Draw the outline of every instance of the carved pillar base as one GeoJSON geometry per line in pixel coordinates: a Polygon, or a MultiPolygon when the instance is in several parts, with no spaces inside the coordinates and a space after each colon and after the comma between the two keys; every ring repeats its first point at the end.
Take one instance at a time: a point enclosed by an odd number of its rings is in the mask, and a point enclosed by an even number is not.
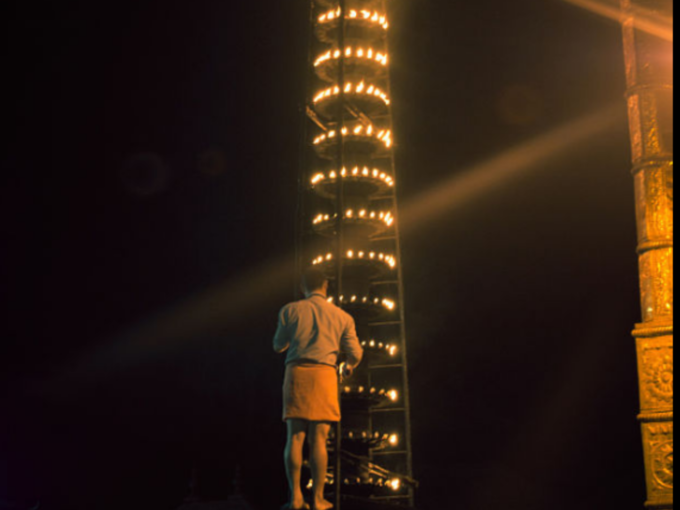
{"type": "MultiPolygon", "coordinates": [[[[673,509],[673,339],[672,335],[662,335],[663,327],[651,330],[642,323],[636,330],[637,343],[642,411],[639,417],[642,425],[642,434],[648,498],[647,507],[657,509],[673,509]],[[645,336],[657,334],[661,336],[645,336]]],[[[672,327],[669,323],[668,328],[672,327]]]]}

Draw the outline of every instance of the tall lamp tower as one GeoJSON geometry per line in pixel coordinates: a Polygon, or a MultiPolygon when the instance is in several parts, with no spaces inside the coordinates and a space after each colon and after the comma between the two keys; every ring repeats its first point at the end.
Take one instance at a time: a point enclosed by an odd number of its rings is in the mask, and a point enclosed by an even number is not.
{"type": "Polygon", "coordinates": [[[332,458],[328,487],[334,491],[335,508],[363,508],[379,502],[412,507],[416,483],[412,476],[412,459],[406,340],[405,336],[403,294],[393,146],[388,43],[389,25],[386,0],[312,0],[310,8],[310,23],[308,96],[306,100],[305,156],[300,175],[300,187],[298,271],[311,264],[322,268],[331,280],[330,300],[354,317],[359,337],[365,351],[365,359],[353,377],[339,386],[343,419],[331,441],[332,458]]]}
{"type": "Polygon", "coordinates": [[[673,17],[673,0],[621,0],[623,19],[624,46],[628,87],[628,104],[635,185],[642,312],[642,321],[635,329],[638,356],[642,431],[648,495],[647,508],[673,509],[673,84],[673,43],[649,30],[649,25],[660,22],[671,25],[673,17]]]}

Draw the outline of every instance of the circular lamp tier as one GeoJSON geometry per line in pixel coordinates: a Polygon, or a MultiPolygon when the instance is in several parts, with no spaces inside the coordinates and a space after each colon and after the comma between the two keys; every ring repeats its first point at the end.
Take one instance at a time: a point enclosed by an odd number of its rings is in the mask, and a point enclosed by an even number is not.
{"type": "Polygon", "coordinates": [[[356,156],[373,157],[385,157],[388,151],[392,146],[392,137],[391,130],[377,128],[371,124],[365,126],[359,122],[352,122],[340,129],[340,134],[336,129],[332,129],[316,137],[313,141],[313,145],[318,156],[325,159],[334,159],[337,155],[337,142],[341,133],[344,141],[345,153],[356,156]]]}
{"type": "MultiPolygon", "coordinates": [[[[359,83],[347,82],[344,86],[344,94],[345,98],[351,100],[359,109],[370,117],[387,113],[390,100],[386,92],[374,85],[361,80],[359,83]]],[[[322,115],[328,118],[333,118],[338,111],[338,104],[341,94],[341,88],[337,85],[320,91],[315,95],[312,101],[316,110],[322,115]]],[[[355,128],[363,127],[361,124],[355,128]]]]}
{"type": "MultiPolygon", "coordinates": [[[[386,298],[382,298],[374,296],[340,296],[337,304],[355,317],[368,320],[374,320],[393,312],[396,308],[396,304],[393,300],[386,298]]],[[[335,299],[329,296],[328,301],[334,303],[335,299]]]]}
{"type": "MultiPolygon", "coordinates": [[[[386,230],[394,224],[394,218],[390,212],[361,210],[357,211],[348,208],[343,217],[343,223],[346,225],[351,225],[353,230],[362,236],[371,237],[378,235],[386,230]]],[[[333,236],[336,234],[337,220],[337,214],[333,215],[326,215],[320,214],[313,219],[313,227],[316,232],[325,236],[333,236]]]]}
{"type": "MultiPolygon", "coordinates": [[[[400,495],[404,493],[403,489],[405,482],[398,478],[388,478],[377,474],[365,477],[349,476],[343,472],[344,477],[342,483],[343,490],[349,497],[365,499],[370,501],[374,498],[381,497],[388,497],[396,495],[400,495]]],[[[395,505],[373,503],[378,508],[383,505],[387,508],[399,508],[395,505]]],[[[327,488],[334,486],[334,481],[326,481],[327,488]]],[[[332,499],[333,492],[329,489],[327,496],[328,499],[332,499]]]]}
{"type": "Polygon", "coordinates": [[[391,491],[398,492],[403,486],[401,479],[397,478],[393,478],[381,477],[377,475],[365,478],[357,477],[345,477],[343,480],[343,485],[349,488],[353,488],[359,489],[368,496],[373,496],[376,489],[390,489],[391,491]]]}
{"type": "Polygon", "coordinates": [[[379,408],[388,406],[395,403],[399,400],[399,392],[395,389],[385,390],[387,389],[368,388],[361,386],[354,386],[346,385],[341,388],[341,396],[343,408],[351,409],[358,409],[379,408]]]}
{"type": "Polygon", "coordinates": [[[387,357],[393,358],[397,356],[398,352],[398,346],[394,344],[379,342],[375,340],[371,340],[369,341],[362,341],[361,345],[364,350],[365,354],[387,357]]]}
{"type": "Polygon", "coordinates": [[[345,63],[344,75],[348,78],[357,76],[362,77],[370,77],[377,80],[385,77],[387,73],[388,59],[387,54],[370,47],[360,45],[355,46],[346,46],[344,51],[337,49],[327,51],[318,56],[314,62],[314,66],[316,73],[319,78],[328,82],[335,82],[338,78],[340,57],[344,55],[344,65],[345,63]]]}
{"type": "Polygon", "coordinates": [[[350,169],[344,168],[339,172],[332,170],[328,172],[320,172],[315,174],[311,179],[311,186],[314,191],[321,196],[326,198],[333,199],[336,197],[338,177],[343,180],[346,193],[359,196],[372,196],[385,194],[394,188],[394,179],[385,172],[375,168],[363,167],[356,166],[350,169]]]}
{"type": "MultiPolygon", "coordinates": [[[[353,491],[358,490],[360,494],[365,497],[374,497],[376,491],[381,489],[390,491],[387,493],[395,493],[400,491],[405,485],[405,481],[397,477],[391,477],[376,473],[370,475],[361,477],[352,475],[343,477],[343,486],[353,491]]],[[[334,477],[329,472],[326,481],[326,487],[334,486],[335,482],[334,477]]],[[[310,479],[307,485],[307,489],[312,489],[312,480],[310,479]]]]}
{"type": "MultiPolygon", "coordinates": [[[[382,253],[348,250],[343,259],[343,263],[346,271],[353,269],[363,271],[363,276],[371,280],[377,279],[382,277],[390,271],[396,268],[396,258],[392,255],[387,255],[382,253]]],[[[330,253],[325,255],[321,255],[312,261],[312,265],[320,267],[328,274],[333,274],[335,270],[335,256],[330,253]]],[[[377,304],[381,303],[380,298],[375,297],[371,300],[368,296],[361,297],[355,296],[350,296],[348,302],[342,303],[345,305],[352,305],[356,303],[367,304],[377,304]]]]}
{"type": "MultiPolygon", "coordinates": [[[[369,8],[365,5],[358,8],[349,5],[345,10],[345,38],[371,39],[375,40],[384,38],[389,27],[389,23],[385,13],[375,8],[369,8]]],[[[323,42],[331,43],[338,40],[338,31],[342,14],[342,10],[336,3],[333,7],[319,14],[316,19],[317,22],[315,32],[318,39],[323,42]]]]}
{"type": "MultiPolygon", "coordinates": [[[[347,431],[343,430],[342,438],[344,443],[349,443],[358,446],[367,447],[376,450],[398,447],[400,439],[397,433],[388,434],[387,433],[363,431],[359,430],[351,430],[347,431]]],[[[335,435],[332,431],[329,435],[328,444],[333,445],[335,441],[335,435]]]]}

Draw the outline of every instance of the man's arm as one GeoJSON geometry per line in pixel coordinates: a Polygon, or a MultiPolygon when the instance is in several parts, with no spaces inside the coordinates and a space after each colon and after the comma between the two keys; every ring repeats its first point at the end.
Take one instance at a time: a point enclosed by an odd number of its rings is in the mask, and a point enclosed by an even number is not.
{"type": "Polygon", "coordinates": [[[355,321],[352,317],[348,315],[348,320],[341,338],[341,351],[347,355],[347,368],[351,371],[359,365],[363,356],[363,349],[360,344],[356,331],[355,321]]]}
{"type": "Polygon", "coordinates": [[[290,344],[290,340],[289,335],[287,329],[287,322],[286,317],[285,308],[280,311],[279,315],[279,319],[277,329],[273,339],[273,348],[275,352],[279,353],[283,353],[289,348],[290,344]]]}

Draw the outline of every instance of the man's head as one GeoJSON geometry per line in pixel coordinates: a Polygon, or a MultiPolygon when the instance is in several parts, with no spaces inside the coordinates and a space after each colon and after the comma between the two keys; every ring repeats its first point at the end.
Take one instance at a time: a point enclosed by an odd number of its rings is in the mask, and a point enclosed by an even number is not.
{"type": "Polygon", "coordinates": [[[303,273],[301,285],[302,290],[307,296],[313,293],[318,292],[326,295],[328,287],[328,280],[324,272],[320,269],[316,267],[308,267],[303,273]]]}

